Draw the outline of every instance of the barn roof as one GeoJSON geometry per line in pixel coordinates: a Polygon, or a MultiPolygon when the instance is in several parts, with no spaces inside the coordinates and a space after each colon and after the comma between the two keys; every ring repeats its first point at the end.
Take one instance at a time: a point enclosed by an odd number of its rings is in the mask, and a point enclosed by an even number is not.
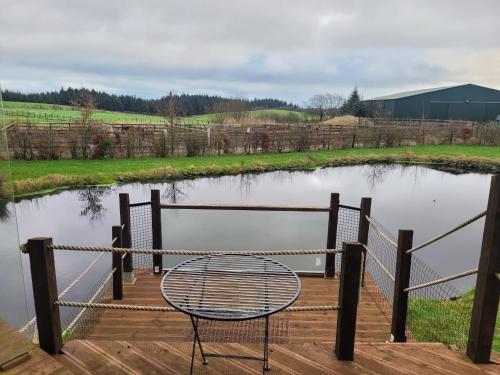
{"type": "Polygon", "coordinates": [[[418,95],[447,89],[457,87],[464,86],[466,85],[452,85],[454,86],[449,86],[433,88],[417,90],[402,92],[384,96],[382,96],[370,99],[368,100],[387,100],[398,99],[406,97],[418,95]]]}

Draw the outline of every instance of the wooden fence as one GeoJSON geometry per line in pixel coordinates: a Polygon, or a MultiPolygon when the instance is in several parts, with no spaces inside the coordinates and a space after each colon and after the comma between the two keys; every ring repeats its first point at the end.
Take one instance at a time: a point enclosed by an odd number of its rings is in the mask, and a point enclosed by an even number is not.
{"type": "Polygon", "coordinates": [[[14,124],[7,129],[10,149],[13,158],[26,160],[70,158],[74,159],[146,157],[151,156],[164,157],[173,155],[184,156],[255,153],[272,153],[338,149],[360,147],[391,147],[424,144],[443,144],[466,143],[496,145],[500,144],[500,129],[494,125],[475,125],[469,122],[457,121],[436,121],[361,119],[357,126],[318,124],[196,125],[181,125],[173,126],[149,124],[95,124],[88,126],[73,123],[63,124],[14,124]]]}

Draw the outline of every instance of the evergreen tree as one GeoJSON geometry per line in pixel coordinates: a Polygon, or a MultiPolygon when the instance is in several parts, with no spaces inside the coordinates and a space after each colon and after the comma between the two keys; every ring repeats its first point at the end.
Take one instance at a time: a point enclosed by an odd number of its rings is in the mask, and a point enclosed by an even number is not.
{"type": "MultiPolygon", "coordinates": [[[[89,91],[96,100],[96,109],[151,114],[160,114],[161,110],[169,99],[168,97],[163,97],[159,99],[143,99],[128,95],[117,95],[99,91],[68,87],[67,89],[62,88],[58,91],[27,94],[6,90],[3,95],[4,100],[11,101],[42,103],[65,105],[71,105],[81,97],[82,92],[89,91]]],[[[181,94],[179,95],[174,95],[175,99],[185,116],[197,115],[211,113],[214,104],[221,102],[234,102],[241,101],[241,99],[233,99],[220,97],[218,96],[181,94]]],[[[293,105],[281,100],[269,98],[257,99],[245,100],[249,109],[283,108],[288,109],[297,109],[297,106],[293,105]]]]}
{"type": "Polygon", "coordinates": [[[350,95],[348,99],[341,108],[341,113],[345,114],[349,114],[358,117],[363,117],[367,115],[367,109],[365,105],[361,100],[360,96],[356,87],[355,87],[353,91],[350,95]]]}

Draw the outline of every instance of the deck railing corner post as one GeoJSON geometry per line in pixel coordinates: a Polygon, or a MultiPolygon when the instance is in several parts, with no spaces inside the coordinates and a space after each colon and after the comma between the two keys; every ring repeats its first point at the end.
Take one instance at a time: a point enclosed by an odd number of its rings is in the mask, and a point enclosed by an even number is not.
{"type": "MultiPolygon", "coordinates": [[[[112,269],[114,269],[113,280],[113,300],[121,300],[123,297],[123,264],[122,253],[118,252],[112,252],[112,269]]],[[[112,246],[115,248],[122,248],[122,226],[112,226],[112,239],[116,239],[112,246]]]]}
{"type": "Polygon", "coordinates": [[[399,230],[398,235],[398,244],[396,258],[396,265],[394,287],[392,309],[391,336],[389,341],[396,342],[407,342],[406,327],[407,318],[409,293],[404,290],[409,287],[411,272],[411,266],[412,254],[405,252],[412,248],[413,238],[413,230],[399,230]]]}
{"type": "Polygon", "coordinates": [[[340,309],[337,316],[337,323],[335,349],[335,353],[338,360],[347,360],[352,361],[354,356],[355,332],[357,315],[357,311],[360,293],[362,258],[362,250],[363,246],[359,243],[350,242],[343,245],[339,292],[339,301],[340,309]]]}
{"type": "MultiPolygon", "coordinates": [[[[162,232],[160,192],[159,190],[151,190],[151,203],[152,241],[153,249],[162,249],[162,232]]],[[[163,270],[163,260],[161,254],[153,254],[153,274],[162,274],[163,270]]]]}
{"type": "Polygon", "coordinates": [[[362,197],[360,205],[360,212],[358,230],[358,242],[364,245],[363,248],[362,276],[361,286],[364,286],[365,275],[366,261],[366,251],[364,247],[368,245],[369,228],[370,224],[367,218],[371,216],[371,208],[372,198],[366,197],[362,197]]]}
{"type": "Polygon", "coordinates": [[[477,364],[485,364],[490,362],[492,347],[495,331],[499,303],[500,281],[496,276],[500,271],[500,175],[496,175],[492,177],[486,214],[476,285],[472,310],[471,322],[469,330],[466,353],[471,360],[477,364]]]}
{"type": "MultiPolygon", "coordinates": [[[[120,223],[123,227],[122,234],[122,248],[131,248],[132,246],[131,224],[130,215],[130,202],[128,193],[120,193],[119,196],[120,218],[120,223]]],[[[133,283],[135,279],[134,274],[133,261],[133,257],[131,253],[129,253],[124,256],[123,261],[124,278],[125,282],[129,283],[133,283]]]]}
{"type": "Polygon", "coordinates": [[[61,324],[59,310],[59,306],[54,303],[58,300],[57,281],[53,251],[50,247],[52,240],[51,238],[33,238],[28,240],[27,246],[30,262],[30,266],[37,325],[40,348],[50,354],[58,354],[63,344],[61,324]]]}
{"type": "MultiPolygon", "coordinates": [[[[331,193],[330,200],[328,223],[327,243],[326,246],[327,249],[336,249],[337,240],[338,218],[340,200],[339,193],[331,193]]],[[[335,277],[336,270],[335,269],[336,265],[335,264],[336,258],[335,254],[326,254],[325,261],[325,266],[324,277],[335,277]]]]}

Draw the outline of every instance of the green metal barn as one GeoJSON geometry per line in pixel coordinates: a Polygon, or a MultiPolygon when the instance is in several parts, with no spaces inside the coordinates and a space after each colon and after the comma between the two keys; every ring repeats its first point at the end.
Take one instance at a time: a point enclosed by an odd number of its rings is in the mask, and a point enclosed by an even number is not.
{"type": "Polygon", "coordinates": [[[480,122],[489,121],[495,121],[500,114],[500,90],[493,89],[472,84],[459,85],[404,92],[375,98],[364,101],[368,108],[370,114],[374,117],[387,117],[407,119],[437,119],[446,120],[450,119],[457,120],[467,120],[480,122]]]}

